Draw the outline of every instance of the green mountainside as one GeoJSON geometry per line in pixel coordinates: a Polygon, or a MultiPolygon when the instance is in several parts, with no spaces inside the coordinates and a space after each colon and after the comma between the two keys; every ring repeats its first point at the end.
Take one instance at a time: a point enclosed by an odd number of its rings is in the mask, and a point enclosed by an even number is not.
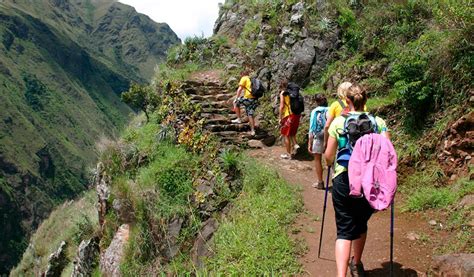
{"type": "Polygon", "coordinates": [[[95,144],[100,137],[111,137],[125,125],[132,110],[120,101],[120,93],[128,89],[130,81],[141,82],[150,78],[155,64],[164,57],[167,48],[178,43],[179,39],[166,24],[157,24],[128,6],[112,1],[8,1],[0,1],[0,212],[1,216],[0,245],[0,275],[13,266],[27,245],[26,240],[29,235],[56,205],[86,189],[89,182],[88,172],[96,158],[95,144]]]}
{"type": "MultiPolygon", "coordinates": [[[[332,102],[335,98],[337,85],[344,81],[357,82],[367,89],[369,96],[368,109],[386,120],[399,158],[397,204],[397,217],[434,218],[441,223],[408,246],[430,248],[432,256],[450,253],[474,253],[472,230],[473,207],[463,199],[474,194],[473,168],[474,120],[472,83],[474,23],[472,8],[462,1],[436,0],[410,1],[349,0],[308,1],[286,0],[226,0],[221,6],[212,38],[195,37],[172,49],[149,85],[137,85],[129,89],[124,100],[135,105],[147,114],[135,118],[124,131],[120,140],[103,142],[95,178],[96,190],[99,196],[98,220],[71,220],[60,236],[52,236],[65,212],[73,219],[85,216],[70,210],[56,213],[42,225],[12,275],[19,276],[46,272],[48,264],[47,256],[58,248],[63,240],[68,244],[61,265],[55,269],[64,276],[69,275],[74,260],[89,276],[110,275],[119,271],[123,276],[194,275],[301,275],[304,271],[297,258],[307,249],[292,225],[298,214],[305,213],[297,191],[282,180],[280,174],[257,163],[240,152],[247,142],[237,146],[227,144],[226,135],[244,132],[226,130],[232,96],[228,95],[236,89],[240,70],[247,69],[260,79],[268,89],[255,113],[260,127],[278,135],[278,83],[285,78],[302,86],[306,107],[297,139],[301,146],[307,143],[308,113],[314,106],[314,94],[323,94],[332,102]],[[88,239],[93,253],[88,257],[80,257],[79,242],[88,239]],[[225,131],[211,133],[212,128],[225,131]],[[86,225],[86,234],[79,230],[86,225]]],[[[430,257],[418,257],[427,262],[418,270],[430,275],[430,257]]],[[[73,205],[87,205],[87,195],[73,205]]]]}

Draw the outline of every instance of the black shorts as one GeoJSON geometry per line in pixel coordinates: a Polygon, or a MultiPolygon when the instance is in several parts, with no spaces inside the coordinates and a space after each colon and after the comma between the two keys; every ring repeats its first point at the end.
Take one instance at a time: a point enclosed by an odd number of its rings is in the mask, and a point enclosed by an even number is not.
{"type": "Polygon", "coordinates": [[[367,223],[374,211],[365,198],[366,197],[358,198],[350,197],[349,194],[350,191],[348,173],[347,171],[340,174],[333,179],[332,199],[336,217],[337,239],[354,240],[360,238],[361,235],[367,232],[367,223]]]}

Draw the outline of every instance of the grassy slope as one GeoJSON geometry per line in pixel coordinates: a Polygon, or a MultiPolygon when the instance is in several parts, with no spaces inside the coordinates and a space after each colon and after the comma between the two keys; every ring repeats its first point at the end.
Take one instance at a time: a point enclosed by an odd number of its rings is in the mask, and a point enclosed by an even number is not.
{"type": "Polygon", "coordinates": [[[96,192],[92,190],[84,193],[81,197],[74,201],[64,203],[53,211],[49,217],[40,226],[31,239],[29,246],[23,255],[21,263],[11,272],[11,276],[38,276],[45,271],[49,254],[56,251],[62,241],[66,241],[67,245],[67,257],[69,261],[68,268],[72,266],[72,262],[76,254],[77,247],[83,239],[87,239],[98,229],[98,223],[97,212],[95,207],[96,199],[96,192]]]}
{"type": "Polygon", "coordinates": [[[141,82],[151,76],[155,65],[163,56],[169,46],[180,41],[166,24],[153,23],[150,19],[138,14],[130,7],[111,0],[97,1],[57,1],[53,6],[52,1],[6,0],[0,2],[0,114],[0,163],[6,175],[2,177],[0,198],[4,199],[1,209],[3,227],[0,233],[0,274],[10,267],[26,245],[24,238],[31,231],[35,229],[51,208],[84,189],[88,181],[87,171],[96,157],[94,145],[100,136],[114,137],[116,131],[124,125],[131,110],[119,100],[118,94],[127,89],[129,80],[141,82]],[[137,50],[135,55],[129,55],[130,48],[137,50]],[[149,35],[150,28],[157,31],[149,35]]]}
{"type": "Polygon", "coordinates": [[[263,275],[267,274],[286,275],[299,274],[301,269],[296,260],[297,255],[295,242],[288,237],[289,227],[300,210],[302,204],[294,188],[280,178],[276,172],[245,157],[246,161],[244,168],[244,185],[242,194],[236,199],[231,213],[222,222],[213,239],[214,244],[213,251],[215,255],[206,262],[203,272],[221,275],[263,275]]]}
{"type": "MultiPolygon", "coordinates": [[[[17,172],[10,172],[3,178],[10,186],[15,188],[9,199],[9,203],[2,212],[6,217],[4,224],[10,227],[2,229],[2,252],[12,254],[2,257],[2,265],[8,266],[26,244],[20,243],[25,232],[32,230],[53,206],[83,190],[87,182],[86,171],[95,158],[94,145],[100,135],[112,136],[115,129],[124,125],[131,110],[121,103],[117,94],[127,88],[128,81],[117,75],[91,57],[72,41],[35,19],[21,12],[2,6],[0,13],[2,20],[0,30],[3,40],[0,46],[0,51],[2,74],[0,74],[0,108],[2,120],[0,122],[0,152],[3,159],[15,165],[17,172]],[[53,166],[49,172],[41,172],[41,159],[36,153],[45,150],[45,156],[53,166]],[[31,222],[21,222],[17,218],[29,218],[31,222]],[[20,213],[23,205],[24,211],[20,213]]],[[[3,189],[0,194],[6,195],[3,189]]]]}

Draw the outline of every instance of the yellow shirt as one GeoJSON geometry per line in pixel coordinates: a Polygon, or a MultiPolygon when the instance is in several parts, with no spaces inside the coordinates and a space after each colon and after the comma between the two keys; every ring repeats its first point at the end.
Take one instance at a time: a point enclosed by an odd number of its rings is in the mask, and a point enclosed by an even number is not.
{"type": "MultiPolygon", "coordinates": [[[[339,133],[344,129],[345,117],[341,116],[337,116],[332,122],[329,128],[328,133],[329,131],[329,136],[333,138],[337,141],[338,141],[340,135],[339,133]]],[[[378,132],[378,133],[382,133],[384,130],[384,132],[389,130],[387,130],[386,122],[381,118],[376,116],[375,119],[377,124],[378,132]]],[[[333,178],[334,178],[344,171],[348,171],[346,170],[348,169],[338,164],[335,158],[334,165],[334,171],[333,178]]],[[[361,112],[351,112],[351,114],[361,114],[361,112]]]]}
{"type": "Polygon", "coordinates": [[[282,118],[284,118],[290,115],[291,114],[290,103],[290,99],[289,95],[285,95],[283,96],[284,98],[284,104],[282,118]]]}
{"type": "Polygon", "coordinates": [[[243,76],[240,81],[238,86],[244,88],[244,98],[251,99],[255,98],[254,97],[251,93],[251,81],[249,77],[250,76],[243,76]]]}
{"type": "MultiPolygon", "coordinates": [[[[340,102],[336,100],[330,106],[328,110],[328,116],[335,118],[338,116],[340,116],[343,110],[342,106],[338,103],[340,102]]],[[[346,101],[344,100],[342,100],[342,101],[346,107],[348,106],[346,101]]],[[[367,107],[365,105],[364,107],[364,111],[367,111],[367,107]]]]}

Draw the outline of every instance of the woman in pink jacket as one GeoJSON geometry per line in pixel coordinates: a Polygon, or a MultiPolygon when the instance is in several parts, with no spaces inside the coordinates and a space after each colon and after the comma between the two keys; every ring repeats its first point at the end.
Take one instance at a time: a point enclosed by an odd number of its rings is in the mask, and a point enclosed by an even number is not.
{"type": "MultiPolygon", "coordinates": [[[[339,116],[334,119],[329,128],[329,138],[325,152],[326,164],[330,165],[334,163],[334,167],[332,198],[336,217],[337,237],[335,245],[335,252],[337,268],[337,276],[341,277],[346,276],[346,272],[349,265],[352,276],[365,276],[363,265],[361,259],[364,248],[367,235],[367,223],[374,211],[364,197],[358,198],[351,197],[348,192],[350,192],[347,168],[339,164],[334,162],[338,149],[343,149],[348,142],[345,136],[341,135],[343,131],[346,116],[339,116]],[[351,248],[353,248],[353,255],[350,260],[351,248]]],[[[364,113],[364,108],[367,101],[367,94],[358,85],[354,84],[347,89],[346,100],[350,110],[349,114],[360,114],[364,113]]],[[[379,117],[375,117],[378,132],[388,137],[387,127],[385,121],[379,117]]]]}

